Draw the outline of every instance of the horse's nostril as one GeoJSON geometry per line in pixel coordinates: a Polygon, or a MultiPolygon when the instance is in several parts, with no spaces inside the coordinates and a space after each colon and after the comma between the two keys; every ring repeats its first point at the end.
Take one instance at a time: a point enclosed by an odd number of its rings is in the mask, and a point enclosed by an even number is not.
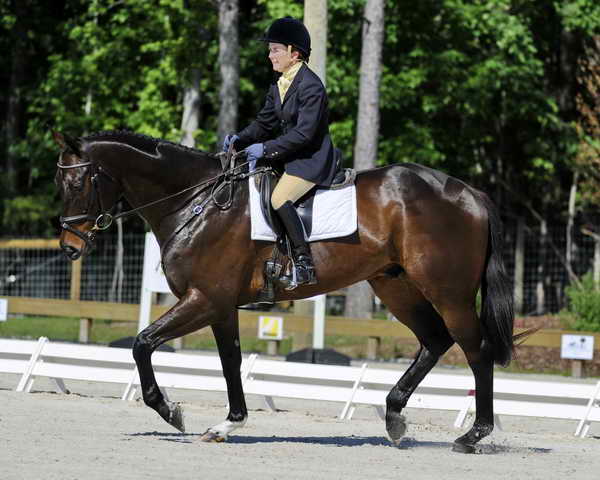
{"type": "Polygon", "coordinates": [[[63,245],[62,248],[65,254],[69,259],[74,260],[78,259],[81,254],[80,250],[74,247],[67,245],[63,245]]]}

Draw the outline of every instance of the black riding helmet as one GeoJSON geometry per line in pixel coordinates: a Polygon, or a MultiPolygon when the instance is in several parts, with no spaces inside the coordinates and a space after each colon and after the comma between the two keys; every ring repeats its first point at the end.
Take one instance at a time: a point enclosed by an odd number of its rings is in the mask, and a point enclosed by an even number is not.
{"type": "Polygon", "coordinates": [[[287,16],[274,21],[260,40],[266,42],[281,43],[287,45],[291,45],[299,50],[304,56],[305,60],[308,60],[311,50],[311,41],[309,32],[303,23],[291,16],[287,16]]]}

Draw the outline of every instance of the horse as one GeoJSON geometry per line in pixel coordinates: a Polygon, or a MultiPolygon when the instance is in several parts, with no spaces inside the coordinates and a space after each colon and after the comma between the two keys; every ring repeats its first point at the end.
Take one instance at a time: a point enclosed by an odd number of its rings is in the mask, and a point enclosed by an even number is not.
{"type": "MultiPolygon", "coordinates": [[[[275,301],[296,300],[332,291],[366,280],[394,316],[412,330],[421,346],[412,363],[386,397],[386,432],[393,443],[398,445],[407,427],[402,411],[411,395],[440,357],[456,342],[464,352],[475,379],[476,416],[470,429],[452,443],[454,452],[474,453],[477,443],[493,431],[493,366],[508,366],[514,349],[512,293],[501,255],[502,225],[497,208],[486,194],[445,173],[413,163],[402,163],[357,172],[355,182],[357,193],[358,231],[349,237],[311,243],[319,283],[276,292],[275,301]],[[477,291],[481,291],[481,307],[478,315],[476,304],[477,291]]],[[[248,416],[240,374],[241,358],[237,307],[256,301],[263,282],[263,265],[273,250],[273,243],[251,240],[249,205],[248,168],[242,163],[223,168],[220,156],[192,149],[174,143],[126,131],[109,131],[76,138],[57,132],[52,133],[60,148],[56,178],[63,204],[60,246],[70,261],[90,252],[96,233],[110,225],[110,210],[122,198],[148,222],[160,245],[163,270],[178,303],[136,336],[132,351],[139,373],[144,402],[176,429],[185,432],[182,407],[164,398],[157,384],[151,361],[152,353],[165,342],[210,326],[215,337],[227,387],[229,411],[225,421],[207,429],[200,439],[207,442],[224,442],[233,431],[244,426],[248,416]]]]}

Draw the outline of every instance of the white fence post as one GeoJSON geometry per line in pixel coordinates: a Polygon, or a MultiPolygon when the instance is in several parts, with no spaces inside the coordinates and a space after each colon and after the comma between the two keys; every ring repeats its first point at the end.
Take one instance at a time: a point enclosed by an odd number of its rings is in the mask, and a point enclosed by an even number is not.
{"type": "Polygon", "coordinates": [[[325,342],[325,327],[326,295],[319,295],[310,299],[314,301],[313,330],[313,348],[318,349],[323,349],[325,342]]]}
{"type": "Polygon", "coordinates": [[[39,337],[38,343],[34,352],[33,352],[26,370],[23,374],[16,389],[17,392],[28,392],[32,389],[33,380],[32,373],[42,351],[48,339],[47,337],[39,337]]]}
{"type": "Polygon", "coordinates": [[[366,369],[368,368],[368,364],[363,362],[361,369],[352,389],[351,394],[338,418],[342,420],[346,418],[351,419],[354,409],[352,405],[352,401],[358,388],[359,388],[366,369]]]}
{"type": "Polygon", "coordinates": [[[152,297],[152,292],[167,293],[171,292],[162,269],[160,248],[154,235],[152,232],[147,232],[145,238],[143,273],[138,324],[138,333],[150,324],[152,297]]]}
{"type": "Polygon", "coordinates": [[[598,397],[600,390],[600,381],[599,381],[593,394],[590,398],[587,405],[586,410],[584,415],[580,421],[577,427],[574,435],[582,438],[586,437],[590,427],[589,417],[593,407],[596,406],[597,408],[598,397]]]}

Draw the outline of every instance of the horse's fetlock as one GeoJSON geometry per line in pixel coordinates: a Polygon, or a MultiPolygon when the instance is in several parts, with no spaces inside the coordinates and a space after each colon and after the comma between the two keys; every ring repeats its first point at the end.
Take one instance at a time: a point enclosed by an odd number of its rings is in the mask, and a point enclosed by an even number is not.
{"type": "Polygon", "coordinates": [[[494,428],[494,422],[480,422],[476,421],[473,426],[473,431],[474,435],[478,438],[483,438],[491,434],[494,428]]]}
{"type": "Polygon", "coordinates": [[[228,420],[232,422],[243,422],[247,417],[247,413],[243,413],[243,412],[236,413],[230,412],[227,417],[227,421],[228,420]]]}
{"type": "Polygon", "coordinates": [[[410,393],[397,388],[393,388],[388,394],[386,398],[386,405],[388,409],[395,410],[399,411],[405,407],[407,403],[410,396],[410,393]]]}
{"type": "Polygon", "coordinates": [[[161,391],[158,388],[152,387],[147,391],[143,392],[143,399],[145,404],[150,407],[158,411],[161,409],[165,410],[165,407],[168,412],[168,406],[164,400],[164,397],[161,391]]]}

